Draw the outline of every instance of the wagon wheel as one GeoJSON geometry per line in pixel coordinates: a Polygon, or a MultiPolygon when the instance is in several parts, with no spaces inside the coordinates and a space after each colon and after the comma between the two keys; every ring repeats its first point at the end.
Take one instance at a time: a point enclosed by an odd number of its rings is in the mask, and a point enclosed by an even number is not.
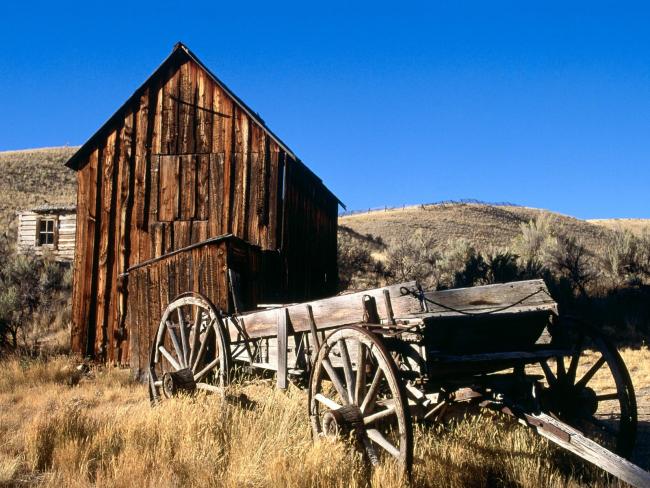
{"type": "Polygon", "coordinates": [[[336,437],[351,433],[358,448],[364,452],[369,462],[375,466],[382,458],[398,460],[408,473],[411,469],[413,448],[411,420],[403,384],[400,378],[394,361],[378,336],[358,326],[348,326],[336,330],[329,335],[320,350],[312,371],[309,392],[309,411],[314,437],[336,437]]]}
{"type": "Polygon", "coordinates": [[[149,369],[149,381],[150,397],[152,401],[158,401],[162,396],[170,397],[180,392],[189,392],[199,389],[211,391],[227,384],[231,360],[228,336],[221,315],[205,297],[195,293],[186,293],[179,296],[168,305],[163,314],[150,352],[149,369]],[[208,383],[209,378],[213,380],[214,385],[208,383]]]}
{"type": "Polygon", "coordinates": [[[558,329],[573,350],[573,355],[555,358],[540,364],[545,376],[545,384],[540,396],[543,408],[607,448],[625,457],[629,457],[634,447],[637,423],[637,411],[634,390],[628,371],[616,348],[593,327],[574,320],[567,323],[561,323],[558,329]]]}

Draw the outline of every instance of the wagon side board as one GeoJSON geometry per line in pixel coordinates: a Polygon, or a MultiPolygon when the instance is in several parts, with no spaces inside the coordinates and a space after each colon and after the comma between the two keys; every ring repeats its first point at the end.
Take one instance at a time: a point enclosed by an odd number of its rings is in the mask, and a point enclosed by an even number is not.
{"type": "MultiPolygon", "coordinates": [[[[239,315],[238,319],[250,338],[269,337],[277,334],[277,314],[286,309],[293,332],[309,332],[311,326],[310,307],[317,329],[327,329],[364,321],[363,299],[368,296],[373,297],[380,320],[384,325],[410,329],[416,321],[433,330],[448,319],[464,319],[478,324],[505,318],[540,314],[544,317],[557,313],[557,305],[550,296],[543,280],[531,280],[519,282],[430,292],[425,293],[425,297],[440,305],[427,304],[428,311],[423,310],[419,298],[411,293],[403,294],[404,290],[416,291],[416,282],[410,282],[298,304],[288,305],[273,309],[239,315]],[[387,292],[389,299],[384,298],[387,292]]],[[[231,323],[230,330],[231,337],[236,340],[238,329],[231,323]]],[[[542,331],[539,330],[532,344],[542,331]]]]}

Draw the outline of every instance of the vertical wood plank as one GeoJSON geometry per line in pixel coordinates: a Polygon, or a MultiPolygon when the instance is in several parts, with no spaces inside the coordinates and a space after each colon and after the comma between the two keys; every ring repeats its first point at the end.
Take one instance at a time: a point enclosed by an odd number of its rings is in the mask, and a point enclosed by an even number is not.
{"type": "MultiPolygon", "coordinates": [[[[119,166],[120,170],[119,209],[119,228],[117,233],[118,265],[118,273],[125,273],[129,266],[129,261],[131,242],[130,222],[134,183],[134,178],[132,169],[132,142],[134,117],[131,111],[125,118],[123,127],[120,133],[120,151],[119,166]]],[[[125,339],[127,328],[128,286],[121,286],[118,292],[118,341],[116,354],[118,362],[126,362],[128,357],[128,348],[125,339]]]]}
{"type": "Polygon", "coordinates": [[[161,147],[160,154],[178,154],[178,112],[179,84],[180,74],[177,65],[171,65],[167,73],[166,81],[163,88],[162,117],[161,123],[162,127],[161,147]]]}
{"type": "Polygon", "coordinates": [[[224,153],[209,155],[209,188],[208,211],[209,233],[212,238],[226,233],[226,225],[223,220],[224,215],[223,210],[225,206],[224,185],[224,153]]]}
{"type": "Polygon", "coordinates": [[[289,320],[287,308],[278,309],[277,318],[277,388],[282,389],[286,389],[288,385],[287,367],[288,347],[288,326],[289,320]]]}
{"type": "Polygon", "coordinates": [[[213,121],[212,104],[213,90],[211,85],[204,70],[197,67],[197,109],[196,113],[197,119],[196,152],[200,154],[206,154],[211,153],[213,128],[212,127],[213,121]]]}
{"type": "Polygon", "coordinates": [[[189,59],[180,66],[180,87],[178,107],[179,113],[179,154],[191,154],[195,152],[195,132],[196,110],[196,102],[195,98],[196,92],[196,67],[189,59]]]}
{"type": "Polygon", "coordinates": [[[180,170],[179,166],[180,162],[178,156],[161,156],[159,172],[160,176],[159,187],[159,208],[158,215],[159,220],[168,222],[174,220],[178,217],[179,195],[179,174],[180,170]]]}
{"type": "Polygon", "coordinates": [[[197,175],[196,214],[196,218],[199,220],[209,220],[209,186],[210,182],[209,178],[210,170],[210,155],[207,154],[197,155],[197,175]]]}
{"type": "Polygon", "coordinates": [[[180,208],[178,214],[180,219],[185,220],[190,220],[195,218],[196,214],[196,181],[197,165],[196,156],[192,155],[184,155],[180,157],[180,186],[174,190],[179,194],[179,200],[180,208]]]}

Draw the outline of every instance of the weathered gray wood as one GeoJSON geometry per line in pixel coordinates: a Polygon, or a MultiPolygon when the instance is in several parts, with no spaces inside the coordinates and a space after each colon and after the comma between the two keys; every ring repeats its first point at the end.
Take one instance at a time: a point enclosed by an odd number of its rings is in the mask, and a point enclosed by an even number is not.
{"type": "MultiPolygon", "coordinates": [[[[519,282],[430,292],[425,293],[426,297],[453,310],[430,304],[428,312],[423,312],[419,300],[410,294],[402,295],[400,288],[415,289],[415,282],[411,282],[323,299],[285,307],[290,313],[294,332],[312,331],[311,319],[315,319],[316,329],[321,330],[364,321],[364,309],[362,300],[365,295],[374,299],[377,310],[377,317],[368,317],[383,323],[390,324],[390,312],[387,308],[387,303],[391,306],[396,324],[400,327],[400,320],[415,318],[428,321],[440,317],[461,317],[465,314],[492,312],[506,314],[541,312],[557,313],[557,305],[550,296],[543,280],[531,280],[519,282]],[[388,294],[389,302],[385,298],[385,290],[388,294]],[[499,310],[507,306],[507,310],[499,310]]],[[[275,309],[246,313],[246,331],[251,338],[274,336],[276,330],[275,309]]],[[[230,329],[231,337],[236,337],[236,330],[230,329]]]]}
{"type": "MultiPolygon", "coordinates": [[[[371,296],[363,296],[362,300],[364,312],[363,317],[363,321],[370,324],[380,324],[381,322],[377,309],[377,304],[375,298],[371,296]]],[[[386,290],[382,290],[384,296],[386,296],[386,290]]]]}
{"type": "Polygon", "coordinates": [[[394,313],[392,309],[392,305],[389,292],[386,290],[383,291],[384,299],[384,303],[386,310],[388,323],[395,325],[394,313]]]}
{"type": "Polygon", "coordinates": [[[557,304],[550,295],[544,281],[540,279],[483,286],[426,292],[424,294],[426,298],[443,306],[428,302],[428,312],[424,313],[427,317],[442,317],[461,316],[465,313],[480,313],[484,312],[503,313],[516,313],[534,311],[547,311],[557,313],[557,304]],[[510,306],[522,300],[522,302],[514,306],[510,306]],[[510,307],[505,310],[498,310],[505,307],[510,307]]]}
{"type": "MultiPolygon", "coordinates": [[[[294,332],[311,331],[311,323],[308,305],[310,306],[318,330],[326,329],[348,324],[357,323],[363,321],[363,315],[362,296],[367,295],[377,298],[382,298],[384,288],[389,291],[396,318],[403,317],[408,317],[420,312],[420,306],[418,300],[411,296],[400,296],[400,286],[415,286],[414,281],[400,285],[396,285],[343,295],[285,307],[290,315],[294,332]]],[[[241,315],[246,318],[246,331],[251,338],[266,337],[274,336],[276,332],[276,309],[246,313],[241,315]]],[[[386,311],[382,299],[377,304],[378,311],[380,318],[386,316],[386,311]]],[[[231,337],[236,338],[238,332],[232,326],[230,330],[231,337]]]]}
{"type": "Polygon", "coordinates": [[[277,312],[277,340],[278,344],[277,359],[278,368],[277,373],[277,387],[280,389],[287,389],[287,366],[288,344],[287,340],[288,332],[289,315],[287,309],[279,309],[277,312]]]}
{"type": "Polygon", "coordinates": [[[608,450],[584,436],[578,431],[546,414],[527,415],[527,423],[536,429],[539,434],[565,449],[590,462],[622,480],[638,488],[644,488],[650,486],[650,473],[608,450]]]}

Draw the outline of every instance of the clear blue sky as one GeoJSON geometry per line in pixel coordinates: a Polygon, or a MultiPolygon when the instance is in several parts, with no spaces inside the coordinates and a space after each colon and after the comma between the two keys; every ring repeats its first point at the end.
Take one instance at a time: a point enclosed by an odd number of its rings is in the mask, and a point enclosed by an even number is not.
{"type": "Polygon", "coordinates": [[[179,39],[185,43],[250,106],[261,114],[267,123],[324,181],[352,209],[466,198],[511,202],[550,209],[582,218],[615,217],[650,217],[650,12],[640,4],[547,2],[448,2],[455,7],[399,2],[349,6],[327,2],[327,7],[315,8],[312,2],[276,5],[272,2],[138,2],[39,3],[3,1],[0,7],[0,150],[83,143],[160,63],[179,39]]]}

